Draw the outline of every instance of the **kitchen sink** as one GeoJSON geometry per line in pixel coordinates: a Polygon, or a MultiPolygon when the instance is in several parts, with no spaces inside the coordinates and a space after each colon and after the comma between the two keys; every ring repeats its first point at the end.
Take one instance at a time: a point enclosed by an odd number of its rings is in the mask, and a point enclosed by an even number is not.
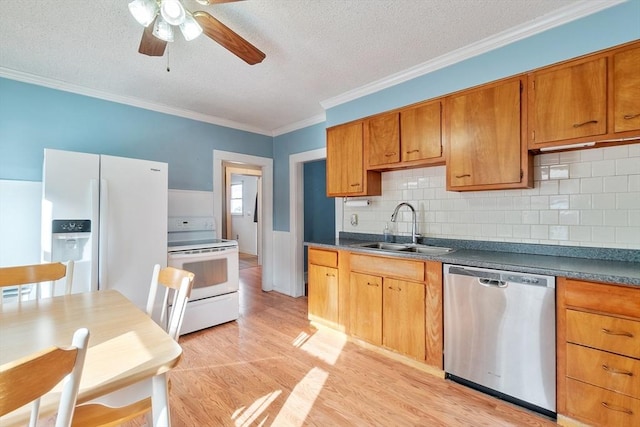
{"type": "Polygon", "coordinates": [[[401,251],[408,252],[412,252],[431,255],[440,255],[450,253],[455,251],[455,249],[446,247],[431,246],[425,245],[413,245],[401,250],[401,251]]]}
{"type": "Polygon", "coordinates": [[[401,252],[409,252],[430,255],[440,255],[450,253],[456,250],[452,248],[435,246],[415,244],[387,243],[389,242],[369,242],[354,244],[351,246],[375,249],[384,251],[401,252]]]}

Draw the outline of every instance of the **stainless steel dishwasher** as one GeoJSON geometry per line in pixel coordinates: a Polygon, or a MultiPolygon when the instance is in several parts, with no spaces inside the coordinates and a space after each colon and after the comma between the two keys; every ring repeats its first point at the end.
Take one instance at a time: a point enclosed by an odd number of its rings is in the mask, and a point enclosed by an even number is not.
{"type": "Polygon", "coordinates": [[[444,264],[444,368],[448,378],[553,417],[556,409],[555,294],[555,277],[444,264]]]}

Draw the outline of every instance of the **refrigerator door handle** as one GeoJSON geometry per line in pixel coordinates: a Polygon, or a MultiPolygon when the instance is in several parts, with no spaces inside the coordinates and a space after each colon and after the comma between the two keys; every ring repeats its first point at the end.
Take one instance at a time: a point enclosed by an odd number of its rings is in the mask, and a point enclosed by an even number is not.
{"type": "Polygon", "coordinates": [[[100,213],[99,250],[99,260],[98,264],[99,268],[99,289],[107,289],[108,282],[107,271],[108,229],[107,231],[108,218],[108,208],[109,200],[108,181],[105,179],[100,179],[100,204],[99,209],[100,213]]]}
{"type": "Polygon", "coordinates": [[[91,235],[91,252],[90,283],[92,291],[98,290],[98,278],[99,274],[98,267],[98,259],[100,251],[99,244],[100,234],[99,225],[100,192],[98,179],[90,179],[91,217],[92,228],[91,235]]]}

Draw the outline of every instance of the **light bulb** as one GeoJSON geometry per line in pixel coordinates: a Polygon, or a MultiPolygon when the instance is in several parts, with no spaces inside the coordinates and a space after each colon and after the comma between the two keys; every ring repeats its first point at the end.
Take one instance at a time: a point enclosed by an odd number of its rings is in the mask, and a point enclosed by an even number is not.
{"type": "Polygon", "coordinates": [[[202,27],[198,23],[191,14],[187,12],[185,20],[179,27],[186,41],[190,41],[198,37],[203,31],[202,27]]]}
{"type": "Polygon", "coordinates": [[[136,20],[138,22],[145,27],[152,23],[158,11],[158,3],[154,0],[132,0],[128,5],[130,11],[133,16],[136,20]]]}
{"type": "Polygon", "coordinates": [[[174,40],[173,30],[170,24],[165,21],[162,16],[158,16],[158,17],[154,26],[153,35],[158,38],[165,41],[169,42],[173,42],[174,40]]]}
{"type": "Polygon", "coordinates": [[[162,0],[160,8],[160,12],[162,16],[166,22],[172,25],[178,25],[182,24],[185,20],[186,14],[185,10],[179,0],[162,0]]]}

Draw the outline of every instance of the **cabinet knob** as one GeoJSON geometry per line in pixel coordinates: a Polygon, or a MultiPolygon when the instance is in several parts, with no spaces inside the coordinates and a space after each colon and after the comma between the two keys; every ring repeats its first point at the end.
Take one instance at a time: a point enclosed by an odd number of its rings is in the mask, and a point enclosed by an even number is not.
{"type": "Polygon", "coordinates": [[[598,120],[590,120],[582,123],[574,124],[573,125],[574,128],[578,128],[588,124],[597,124],[598,122],[598,120]]]}

